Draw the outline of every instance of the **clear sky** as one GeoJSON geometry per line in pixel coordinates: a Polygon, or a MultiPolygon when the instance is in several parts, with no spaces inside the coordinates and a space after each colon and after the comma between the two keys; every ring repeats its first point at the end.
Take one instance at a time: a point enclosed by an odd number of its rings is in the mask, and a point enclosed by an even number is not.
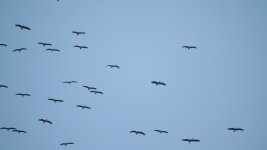
{"type": "Polygon", "coordinates": [[[6,47],[0,46],[0,84],[7,85],[8,89],[0,88],[0,127],[14,127],[27,131],[27,134],[18,134],[10,131],[0,130],[0,150],[36,150],[60,149],[123,150],[149,149],[158,150],[192,150],[196,149],[203,150],[249,150],[253,149],[265,150],[267,146],[267,82],[266,77],[267,53],[266,49],[267,37],[267,1],[262,0],[126,0],[52,0],[0,0],[0,42],[9,45],[6,47]],[[96,95],[87,91],[83,85],[93,86],[105,93],[96,95]],[[197,138],[202,142],[189,144],[180,140],[184,138],[197,138]],[[245,132],[237,132],[227,131],[228,127],[238,127],[245,128],[245,132]],[[30,27],[31,31],[18,29],[14,24],[23,24],[30,27]],[[167,86],[156,86],[150,83],[154,80],[166,82],[167,86]],[[145,132],[146,136],[130,134],[131,129],[145,132]],[[48,118],[54,125],[40,123],[39,118],[48,118]],[[92,110],[82,110],[75,106],[79,104],[90,106],[92,110]],[[48,101],[48,98],[63,99],[64,103],[55,103],[48,101]],[[68,85],[61,82],[75,79],[79,83],[68,85]],[[168,130],[169,134],[157,134],[154,129],[168,130]],[[86,45],[89,49],[78,50],[73,45],[86,45]],[[32,94],[23,98],[14,95],[19,92],[32,94]],[[43,47],[37,42],[45,42],[54,44],[50,47],[43,47]],[[188,50],[181,47],[185,45],[192,45],[198,48],[188,50]],[[28,51],[16,52],[11,52],[15,49],[25,47],[28,51]],[[76,36],[72,31],[84,31],[85,35],[76,36]],[[45,48],[56,48],[61,52],[48,52],[45,48]],[[105,67],[110,64],[120,65],[120,69],[105,67]],[[64,142],[75,142],[67,147],[58,145],[64,142]]]}

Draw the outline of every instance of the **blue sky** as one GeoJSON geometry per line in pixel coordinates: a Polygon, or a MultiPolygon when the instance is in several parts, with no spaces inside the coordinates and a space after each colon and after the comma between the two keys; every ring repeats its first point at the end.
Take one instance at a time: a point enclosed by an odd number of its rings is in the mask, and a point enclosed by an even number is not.
{"type": "Polygon", "coordinates": [[[0,33],[0,43],[6,43],[8,47],[0,47],[0,65],[1,69],[0,84],[8,85],[8,89],[0,88],[0,126],[14,127],[25,130],[27,134],[17,134],[0,130],[0,149],[38,149],[42,150],[51,149],[130,149],[153,149],[157,150],[170,149],[215,149],[222,150],[227,149],[262,150],[267,147],[266,140],[267,131],[266,112],[267,102],[266,57],[267,29],[266,8],[267,2],[262,0],[251,1],[187,0],[100,0],[96,1],[80,0],[48,0],[44,1],[38,0],[10,1],[2,0],[0,7],[1,26],[0,33]],[[61,52],[48,52],[37,42],[46,42],[54,44],[51,48],[58,48],[61,52]],[[94,86],[103,91],[104,95],[94,95],[86,90],[83,85],[94,86]],[[190,144],[180,141],[184,138],[198,138],[202,142],[190,144]],[[233,133],[227,130],[228,126],[245,128],[244,132],[233,133]],[[135,136],[128,132],[132,130],[142,130],[147,136],[135,136]],[[155,86],[150,83],[153,79],[165,82],[167,86],[155,86]],[[24,24],[31,27],[31,31],[21,30],[14,24],[24,24]],[[48,98],[64,99],[64,103],[56,104],[49,102],[48,98]],[[46,118],[52,121],[53,125],[43,124],[37,120],[40,118],[46,118]],[[82,110],[76,107],[77,103],[90,106],[92,110],[82,110]],[[153,129],[160,129],[170,131],[167,135],[154,133],[153,129]],[[32,94],[32,96],[23,98],[14,95],[19,92],[32,94]],[[59,146],[60,143],[71,141],[76,144],[65,147],[59,146]],[[24,47],[29,50],[19,53],[13,53],[14,49],[24,47]],[[105,66],[109,64],[118,64],[121,69],[111,69],[105,66]],[[77,80],[77,84],[66,85],[61,83],[68,80],[77,80]],[[182,48],[183,45],[193,45],[199,48],[189,50],[182,48]],[[73,30],[87,32],[83,35],[77,36],[71,33],[73,30]],[[86,45],[89,49],[78,50],[73,45],[86,45]]]}

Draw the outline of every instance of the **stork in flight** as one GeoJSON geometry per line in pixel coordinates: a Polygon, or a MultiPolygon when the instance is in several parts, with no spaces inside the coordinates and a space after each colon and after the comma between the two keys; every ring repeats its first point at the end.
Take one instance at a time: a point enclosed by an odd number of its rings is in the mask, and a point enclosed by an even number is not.
{"type": "Polygon", "coordinates": [[[25,96],[32,96],[29,94],[22,93],[18,93],[15,95],[20,96],[23,98],[25,96]]]}
{"type": "Polygon", "coordinates": [[[13,131],[12,129],[12,132],[23,133],[25,133],[26,135],[27,132],[23,130],[14,129],[13,131]]]}
{"type": "Polygon", "coordinates": [[[15,24],[15,26],[20,28],[21,30],[26,29],[27,30],[31,30],[31,28],[27,26],[19,24],[15,24]]]}
{"type": "Polygon", "coordinates": [[[0,129],[3,130],[7,130],[7,131],[11,130],[15,130],[17,128],[11,127],[1,127],[0,129]]]}
{"type": "Polygon", "coordinates": [[[48,123],[52,125],[53,123],[50,121],[46,119],[39,119],[37,120],[43,122],[43,124],[48,123]]]}
{"type": "Polygon", "coordinates": [[[108,65],[105,67],[115,68],[120,69],[120,66],[116,65],[108,65]]]}
{"type": "Polygon", "coordinates": [[[183,46],[183,48],[187,48],[188,50],[193,49],[197,49],[197,47],[195,46],[183,46]]]}
{"type": "Polygon", "coordinates": [[[97,90],[97,88],[93,87],[86,86],[82,86],[89,90],[97,90]]]}
{"type": "Polygon", "coordinates": [[[192,142],[201,142],[199,141],[201,140],[192,138],[190,139],[182,139],[182,141],[190,142],[188,143],[190,144],[192,142]]]}
{"type": "Polygon", "coordinates": [[[51,43],[39,42],[37,43],[44,46],[42,47],[48,46],[52,46],[52,44],[51,43]]]}
{"type": "Polygon", "coordinates": [[[61,143],[60,145],[64,145],[65,146],[70,145],[75,143],[72,142],[63,142],[65,143],[61,143]]]}
{"type": "Polygon", "coordinates": [[[25,48],[19,48],[14,50],[12,51],[15,52],[17,51],[20,52],[24,50],[28,50],[25,48]]]}
{"type": "Polygon", "coordinates": [[[88,106],[84,105],[76,105],[76,106],[81,108],[84,109],[92,109],[88,106]]]}
{"type": "Polygon", "coordinates": [[[81,34],[87,34],[84,32],[73,31],[71,32],[77,35],[77,36],[81,34]]]}
{"type": "Polygon", "coordinates": [[[73,83],[77,83],[77,81],[65,81],[61,83],[69,84],[69,85],[73,83]]]}
{"type": "Polygon", "coordinates": [[[7,47],[7,44],[0,43],[0,47],[1,46],[7,47]]]}
{"type": "Polygon", "coordinates": [[[62,100],[50,98],[47,100],[53,101],[54,103],[61,102],[65,102],[62,100]]]}
{"type": "Polygon", "coordinates": [[[86,46],[75,45],[74,47],[81,49],[88,49],[88,47],[86,46]]]}
{"type": "Polygon", "coordinates": [[[91,92],[97,94],[103,94],[103,92],[94,90],[90,91],[91,92]]]}
{"type": "Polygon", "coordinates": [[[45,50],[47,51],[56,52],[60,52],[60,50],[58,49],[53,48],[49,48],[45,50]]]}
{"type": "Polygon", "coordinates": [[[153,130],[155,131],[161,133],[159,134],[164,133],[168,133],[168,131],[160,130],[153,130]]]}
{"type": "Polygon", "coordinates": [[[232,130],[233,132],[240,131],[244,131],[244,129],[240,128],[228,128],[228,130],[232,130]]]}
{"type": "Polygon", "coordinates": [[[128,133],[134,133],[137,134],[135,135],[140,134],[145,136],[145,133],[141,131],[140,131],[133,130],[128,133]]]}
{"type": "Polygon", "coordinates": [[[8,86],[6,85],[0,85],[0,88],[8,88],[8,86]]]}
{"type": "Polygon", "coordinates": [[[159,81],[151,81],[152,84],[158,85],[162,85],[166,86],[166,83],[159,81]]]}

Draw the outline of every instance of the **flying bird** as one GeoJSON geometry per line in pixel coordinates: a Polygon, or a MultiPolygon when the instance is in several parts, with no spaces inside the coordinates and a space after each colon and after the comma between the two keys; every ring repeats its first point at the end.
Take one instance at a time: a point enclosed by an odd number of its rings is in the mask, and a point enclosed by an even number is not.
{"type": "Polygon", "coordinates": [[[72,142],[65,142],[67,143],[62,143],[59,145],[64,145],[65,146],[70,145],[75,143],[72,142]]]}
{"type": "Polygon", "coordinates": [[[45,46],[43,47],[48,46],[52,46],[52,44],[43,42],[39,42],[38,44],[45,46]]]}
{"type": "Polygon", "coordinates": [[[65,81],[61,83],[69,84],[69,85],[73,83],[77,83],[77,81],[65,81]]]}
{"type": "Polygon", "coordinates": [[[232,130],[233,132],[240,131],[244,131],[244,129],[240,128],[228,128],[228,130],[232,130]]]}
{"type": "Polygon", "coordinates": [[[87,49],[89,48],[86,46],[75,45],[74,47],[76,47],[80,49],[84,49],[82,48],[87,49]]]}
{"type": "Polygon", "coordinates": [[[38,119],[38,121],[40,121],[44,123],[54,124],[52,122],[46,119],[38,119]]]}
{"type": "Polygon", "coordinates": [[[93,87],[86,86],[82,86],[88,89],[89,90],[97,90],[97,88],[93,87]]]}
{"type": "Polygon", "coordinates": [[[105,67],[115,68],[119,68],[117,69],[121,68],[117,65],[108,65],[105,67]]]}
{"type": "Polygon", "coordinates": [[[32,96],[30,94],[18,93],[15,95],[20,96],[23,98],[25,96],[32,96]]]}
{"type": "Polygon", "coordinates": [[[103,94],[103,92],[94,90],[90,91],[91,92],[97,94],[103,94]]]}
{"type": "Polygon", "coordinates": [[[182,141],[190,142],[188,143],[190,144],[192,142],[200,142],[200,140],[199,139],[195,139],[191,138],[192,139],[182,139],[182,141]]]}
{"type": "Polygon", "coordinates": [[[29,28],[29,27],[24,25],[16,24],[15,26],[20,28],[21,30],[26,29],[27,30],[31,30],[31,28],[29,28]]]}
{"type": "Polygon", "coordinates": [[[73,31],[71,32],[77,35],[77,36],[81,34],[87,34],[84,32],[73,31]]]}
{"type": "Polygon", "coordinates": [[[81,108],[83,109],[87,108],[85,109],[92,109],[90,107],[83,105],[76,105],[76,106],[81,108]]]}
{"type": "Polygon", "coordinates": [[[137,134],[135,135],[140,134],[145,136],[145,133],[141,131],[140,131],[133,130],[128,133],[134,133],[137,134]]]}
{"type": "Polygon", "coordinates": [[[0,85],[0,88],[8,88],[8,86],[4,85],[0,85]]]}
{"type": "Polygon", "coordinates": [[[25,48],[19,48],[14,50],[12,51],[15,52],[17,51],[20,52],[24,50],[28,50],[25,48]]]}
{"type": "Polygon", "coordinates": [[[61,102],[65,102],[62,100],[50,98],[47,100],[53,101],[54,103],[61,102]]]}
{"type": "Polygon", "coordinates": [[[153,130],[160,133],[168,133],[168,131],[160,130],[153,130]]]}
{"type": "Polygon", "coordinates": [[[12,129],[12,132],[23,133],[25,133],[26,135],[27,132],[23,130],[14,129],[13,131],[12,129]]]}
{"type": "Polygon", "coordinates": [[[197,49],[197,47],[193,46],[183,46],[183,48],[187,48],[188,50],[193,49],[197,49]]]}
{"type": "Polygon", "coordinates": [[[17,128],[11,127],[1,127],[0,129],[9,131],[10,130],[15,130],[17,128]]]}
{"type": "Polygon", "coordinates": [[[7,44],[0,43],[0,47],[1,46],[7,47],[7,44]]]}
{"type": "Polygon", "coordinates": [[[61,51],[57,49],[56,49],[49,48],[45,50],[47,51],[56,52],[54,51],[59,52],[61,51]]]}
{"type": "Polygon", "coordinates": [[[152,84],[158,85],[162,85],[166,86],[166,83],[159,81],[151,81],[152,84]]]}

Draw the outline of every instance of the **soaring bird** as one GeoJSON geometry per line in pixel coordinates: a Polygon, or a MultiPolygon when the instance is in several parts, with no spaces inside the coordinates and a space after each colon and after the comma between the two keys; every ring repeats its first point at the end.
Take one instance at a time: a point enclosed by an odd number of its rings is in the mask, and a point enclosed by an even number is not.
{"type": "Polygon", "coordinates": [[[15,130],[17,128],[11,127],[1,127],[0,129],[9,131],[10,130],[15,130]]]}
{"type": "Polygon", "coordinates": [[[153,130],[160,133],[168,133],[168,131],[160,130],[153,130]]]}
{"type": "Polygon", "coordinates": [[[77,83],[77,81],[63,81],[65,82],[61,82],[67,84],[77,83]]]}
{"type": "Polygon", "coordinates": [[[90,91],[91,92],[97,94],[103,94],[103,92],[94,90],[90,91]]]}
{"type": "Polygon", "coordinates": [[[20,52],[23,50],[28,50],[25,48],[19,48],[14,50],[12,51],[15,52],[17,51],[20,52]]]}
{"type": "Polygon", "coordinates": [[[61,102],[65,102],[62,100],[50,98],[47,100],[53,101],[54,103],[61,102]]]}
{"type": "Polygon", "coordinates": [[[13,131],[12,129],[12,132],[23,133],[25,133],[26,135],[27,132],[23,130],[14,129],[13,131]]]}
{"type": "Polygon", "coordinates": [[[84,32],[73,31],[71,32],[77,35],[77,36],[81,34],[87,34],[84,32]]]}
{"type": "Polygon", "coordinates": [[[49,48],[45,50],[47,51],[56,52],[54,51],[59,52],[61,51],[59,49],[55,49],[49,48]]]}
{"type": "Polygon", "coordinates": [[[88,89],[89,90],[97,90],[97,88],[93,87],[86,86],[82,86],[88,89]]]}
{"type": "Polygon", "coordinates": [[[141,131],[140,131],[133,130],[128,133],[134,133],[137,134],[135,135],[140,134],[145,136],[145,133],[141,131]]]}
{"type": "Polygon", "coordinates": [[[0,88],[8,88],[8,86],[4,85],[0,85],[0,88]]]}
{"type": "Polygon", "coordinates": [[[44,123],[54,124],[52,122],[46,119],[38,119],[38,121],[40,121],[44,123]]]}
{"type": "Polygon", "coordinates": [[[1,46],[7,47],[7,44],[0,43],[0,47],[1,46]]]}
{"type": "Polygon", "coordinates": [[[199,139],[195,139],[191,138],[192,139],[182,139],[182,141],[190,142],[188,143],[190,144],[192,142],[200,142],[200,140],[199,139]]]}
{"type": "Polygon", "coordinates": [[[26,30],[30,30],[32,29],[27,26],[19,24],[15,24],[15,26],[20,28],[21,30],[26,29],[26,30]]]}
{"type": "Polygon", "coordinates": [[[32,96],[30,94],[18,93],[15,95],[20,96],[23,98],[25,96],[32,96]]]}
{"type": "Polygon", "coordinates": [[[75,143],[72,142],[64,142],[66,143],[62,143],[59,145],[64,145],[65,146],[70,145],[75,143]]]}
{"type": "Polygon", "coordinates": [[[121,68],[117,65],[108,65],[105,67],[115,68],[119,68],[117,69],[121,68]]]}
{"type": "Polygon", "coordinates": [[[48,46],[52,46],[52,44],[43,42],[38,42],[38,44],[45,46],[43,47],[48,46]]]}
{"type": "Polygon", "coordinates": [[[80,49],[84,49],[82,48],[87,49],[89,48],[86,46],[75,45],[74,47],[76,47],[80,49]]]}
{"type": "Polygon", "coordinates": [[[240,131],[244,131],[244,129],[240,128],[228,128],[228,130],[232,130],[233,132],[240,131]]]}
{"type": "Polygon", "coordinates": [[[76,106],[81,108],[83,109],[87,108],[85,109],[92,109],[90,107],[83,105],[76,105],[76,106]]]}
{"type": "Polygon", "coordinates": [[[151,81],[152,84],[158,85],[162,85],[166,86],[166,83],[159,81],[151,81]]]}
{"type": "Polygon", "coordinates": [[[183,46],[183,48],[187,48],[189,51],[191,48],[196,49],[198,48],[194,46],[193,46],[183,46]]]}

